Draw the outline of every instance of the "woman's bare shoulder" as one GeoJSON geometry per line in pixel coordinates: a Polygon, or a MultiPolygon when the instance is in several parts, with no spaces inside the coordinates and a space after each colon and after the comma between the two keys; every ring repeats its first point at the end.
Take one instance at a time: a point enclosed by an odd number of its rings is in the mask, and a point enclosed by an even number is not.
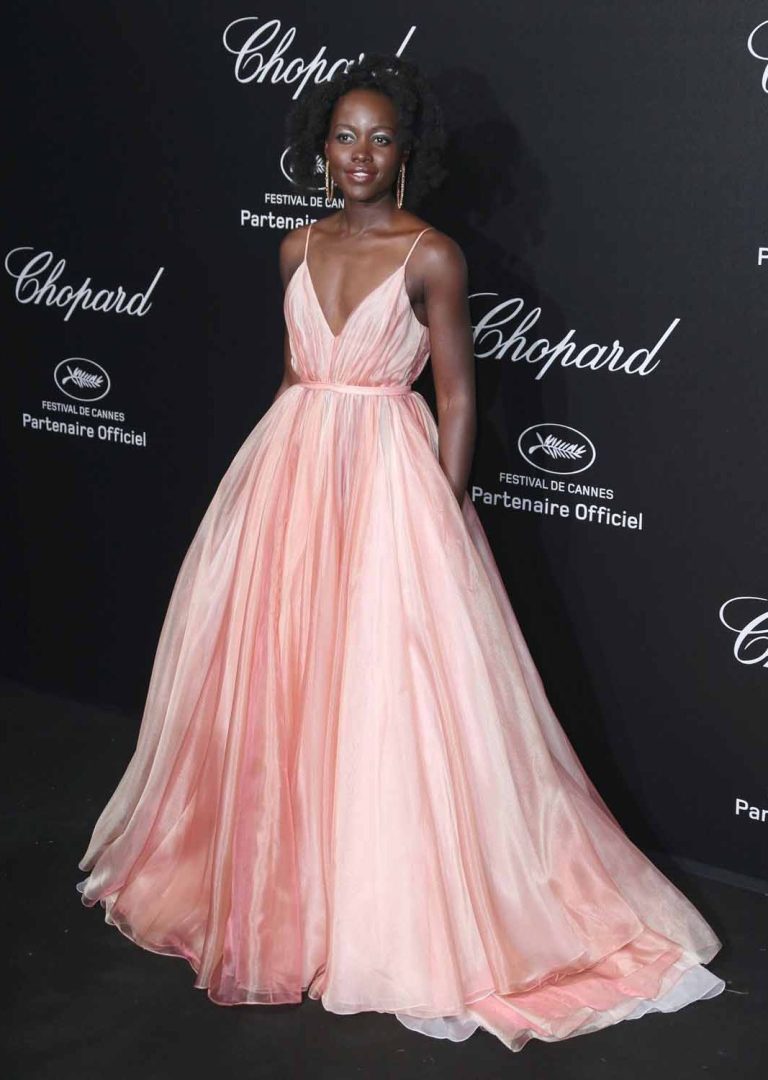
{"type": "Polygon", "coordinates": [[[307,234],[309,230],[309,223],[290,230],[282,237],[279,248],[279,269],[283,284],[285,287],[301,262],[303,257],[307,234]]]}
{"type": "Polygon", "coordinates": [[[416,247],[414,254],[419,270],[429,277],[450,278],[461,280],[467,277],[467,262],[463,249],[453,237],[424,221],[421,228],[425,230],[416,247]]]}
{"type": "Polygon", "coordinates": [[[339,216],[338,212],[297,227],[288,231],[281,240],[279,252],[280,272],[285,285],[303,259],[310,227],[314,229],[313,237],[316,233],[323,233],[334,232],[334,220],[339,216]]]}

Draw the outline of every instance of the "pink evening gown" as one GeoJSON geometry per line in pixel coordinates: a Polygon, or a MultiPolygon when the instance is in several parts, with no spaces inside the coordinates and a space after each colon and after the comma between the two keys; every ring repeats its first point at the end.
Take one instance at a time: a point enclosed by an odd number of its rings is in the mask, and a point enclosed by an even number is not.
{"type": "Polygon", "coordinates": [[[308,230],[303,259],[285,291],[284,307],[297,383],[284,390],[248,435],[223,477],[180,567],[158,643],[137,745],[78,866],[90,875],[76,885],[85,906],[102,905],[106,921],[147,951],[186,958],[212,1001],[222,1005],[300,1003],[304,989],[333,1013],[388,1012],[413,1031],[461,1042],[480,1026],[517,1051],[532,1037],[552,1042],[717,995],[725,985],[703,966],[721,947],[712,929],[688,900],[628,839],[592,785],[555,717],[509,601],[488,541],[468,493],[460,507],[438,460],[438,427],[424,398],[409,387],[427,364],[429,331],[414,315],[405,285],[406,260],[358,304],[339,333],[333,333],[320,307],[307,264],[308,230]]]}

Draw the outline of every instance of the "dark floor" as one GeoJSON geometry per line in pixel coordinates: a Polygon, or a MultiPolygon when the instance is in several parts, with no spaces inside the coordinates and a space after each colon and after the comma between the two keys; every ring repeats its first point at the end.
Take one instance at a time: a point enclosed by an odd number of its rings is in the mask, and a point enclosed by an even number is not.
{"type": "Polygon", "coordinates": [[[78,867],[96,817],[111,793],[135,744],[136,721],[95,708],[36,693],[15,683],[0,682],[6,732],[3,759],[8,775],[3,789],[8,795],[2,847],[6,904],[6,941],[11,969],[4,986],[12,1001],[4,1010],[11,1063],[1,1074],[14,1080],[158,1080],[302,1078],[341,1080],[348,1078],[539,1078],[543,1080],[652,1080],[716,1077],[743,1080],[765,1076],[768,1063],[767,896],[711,880],[666,870],[707,917],[726,944],[710,968],[728,983],[724,994],[670,1015],[654,1014],[556,1044],[533,1041],[515,1055],[482,1030],[460,1045],[431,1039],[406,1030],[394,1017],[383,1014],[333,1015],[310,999],[297,1006],[217,1006],[192,986],[194,974],[186,961],[142,951],[104,922],[102,907],[84,909],[74,884],[85,876],[78,867]]]}

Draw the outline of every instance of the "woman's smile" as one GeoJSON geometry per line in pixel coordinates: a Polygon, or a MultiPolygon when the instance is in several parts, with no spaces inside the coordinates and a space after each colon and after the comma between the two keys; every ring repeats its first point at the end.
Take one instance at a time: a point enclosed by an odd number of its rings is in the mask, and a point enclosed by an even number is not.
{"type": "Polygon", "coordinates": [[[346,171],[348,176],[356,182],[366,182],[374,178],[376,174],[374,170],[358,167],[346,171]]]}

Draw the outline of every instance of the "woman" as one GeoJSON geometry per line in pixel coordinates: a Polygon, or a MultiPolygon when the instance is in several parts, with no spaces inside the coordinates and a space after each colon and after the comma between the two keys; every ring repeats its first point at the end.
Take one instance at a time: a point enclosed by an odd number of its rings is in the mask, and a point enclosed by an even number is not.
{"type": "Polygon", "coordinates": [[[521,633],[466,486],[474,439],[473,357],[463,254],[455,242],[403,208],[404,188],[418,195],[439,179],[440,118],[433,96],[413,65],[375,55],[298,102],[289,121],[297,180],[312,183],[316,153],[325,158],[327,195],[340,188],[344,209],[285,237],[280,252],[286,316],[285,373],[273,404],[242,445],[222,480],[182,564],[160,638],[136,750],[79,866],[91,875],[78,885],[86,906],[101,902],[109,922],[145,949],[187,958],[213,1001],[226,1005],[300,1002],[304,989],[333,1012],[385,1011],[422,1033],[462,1041],[481,1025],[515,1051],[532,1037],[551,1041],[589,1032],[654,1009],[668,1011],[720,992],[724,985],[703,966],[720,948],[715,934],[690,903],[628,840],[589,781],[553,713],[521,633]],[[439,428],[423,398],[410,387],[431,354],[439,428]]]}

